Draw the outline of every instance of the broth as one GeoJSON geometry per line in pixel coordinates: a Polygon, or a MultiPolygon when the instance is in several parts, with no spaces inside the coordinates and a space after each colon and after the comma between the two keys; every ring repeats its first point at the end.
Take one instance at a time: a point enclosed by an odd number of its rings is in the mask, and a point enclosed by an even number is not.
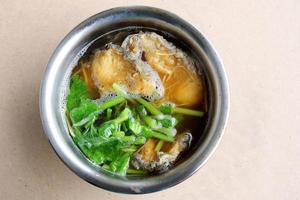
{"type": "MultiPolygon", "coordinates": [[[[148,158],[159,160],[159,152],[167,154],[174,148],[176,142],[164,141],[161,139],[152,137],[148,138],[146,143],[141,144],[135,151],[145,155],[151,149],[155,148],[162,143],[160,150],[157,155],[145,156],[141,159],[136,156],[130,163],[127,172],[132,169],[133,174],[141,175],[144,170],[149,172],[146,174],[160,173],[167,170],[184,160],[188,153],[195,143],[201,137],[206,121],[206,115],[208,107],[207,102],[207,91],[205,83],[205,78],[199,69],[199,64],[192,58],[192,54],[187,50],[182,57],[180,48],[177,50],[177,45],[183,49],[187,49],[181,44],[175,43],[176,46],[170,46],[175,49],[171,49],[163,48],[159,53],[155,52],[151,52],[148,48],[150,42],[144,44],[145,47],[139,58],[143,62],[144,62],[156,71],[164,88],[164,94],[151,100],[151,104],[157,108],[167,102],[172,102],[178,107],[200,111],[204,112],[204,116],[199,117],[184,115],[182,120],[175,128],[179,136],[174,136],[176,141],[183,133],[187,132],[192,134],[190,140],[185,142],[192,144],[187,144],[186,147],[179,151],[175,158],[167,168],[158,167],[153,169],[147,165],[148,158]],[[192,68],[184,67],[190,64],[192,68]],[[161,67],[161,63],[168,67],[161,67]],[[172,72],[168,72],[168,69],[173,70],[172,72]],[[149,148],[145,149],[148,144],[149,148]]],[[[110,35],[95,41],[73,69],[71,77],[78,75],[82,81],[86,84],[88,91],[88,95],[91,99],[99,102],[104,96],[107,97],[107,93],[111,94],[114,88],[110,91],[104,92],[100,88],[99,83],[102,79],[96,80],[95,73],[95,54],[100,51],[106,51],[112,47],[108,44],[111,42],[120,45],[124,39],[133,34],[145,36],[137,31],[121,31],[118,33],[114,33],[114,37],[110,35]]],[[[138,57],[133,47],[128,43],[130,55],[124,57],[130,62],[138,57]]],[[[137,110],[136,104],[130,100],[125,103],[127,107],[137,110]]],[[[147,99],[149,95],[142,95],[136,92],[132,97],[143,97],[147,99]]],[[[102,168],[112,171],[111,166],[101,164],[102,168]]],[[[100,127],[102,118],[97,119],[93,122],[100,127]]],[[[103,62],[109,60],[115,61],[113,57],[103,58],[103,62]]],[[[132,86],[130,85],[125,88],[129,94],[132,86]]],[[[110,112],[116,112],[118,105],[112,108],[110,112]]],[[[71,111],[67,116],[71,122],[71,111]]],[[[130,136],[125,131],[125,137],[130,136]]],[[[90,159],[88,153],[83,153],[90,159]]],[[[169,37],[170,41],[176,41],[169,37]]],[[[159,122],[159,118],[153,118],[159,122]]],[[[121,48],[126,49],[124,44],[121,48]]],[[[119,52],[122,56],[123,50],[119,52]]],[[[174,119],[178,120],[174,114],[174,119]]],[[[161,36],[154,35],[158,38],[161,36]]],[[[82,147],[78,147],[83,151],[82,147]]],[[[108,162],[113,164],[113,161],[108,162]]]]}

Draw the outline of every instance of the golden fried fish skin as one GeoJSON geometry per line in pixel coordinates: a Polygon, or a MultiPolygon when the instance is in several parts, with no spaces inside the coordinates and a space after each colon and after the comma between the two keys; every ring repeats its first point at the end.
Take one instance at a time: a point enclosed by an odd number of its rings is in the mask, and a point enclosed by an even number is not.
{"type": "Polygon", "coordinates": [[[174,143],[164,143],[163,147],[161,148],[160,152],[155,152],[155,148],[159,140],[152,138],[148,139],[146,143],[136,152],[134,154],[131,160],[131,164],[137,169],[141,169],[146,170],[152,172],[163,172],[168,170],[178,158],[182,152],[188,149],[190,145],[192,139],[192,135],[188,132],[183,132],[185,133],[178,134],[174,143]]]}
{"type": "Polygon", "coordinates": [[[116,45],[111,45],[107,50],[96,51],[92,58],[91,65],[92,71],[92,75],[93,79],[101,94],[114,92],[112,87],[113,83],[119,84],[126,88],[129,92],[133,94],[145,96],[150,97],[155,93],[157,98],[163,96],[163,87],[160,79],[158,75],[150,66],[143,62],[139,62],[138,60],[134,60],[125,55],[125,52],[116,45]]]}
{"type": "Polygon", "coordinates": [[[164,100],[171,101],[179,105],[191,107],[195,107],[199,105],[203,102],[203,84],[200,76],[196,71],[195,65],[189,56],[159,35],[153,32],[148,32],[144,33],[141,33],[130,35],[126,38],[122,44],[123,48],[131,53],[132,57],[141,59],[148,63],[155,71],[157,71],[163,83],[165,90],[164,100]]]}

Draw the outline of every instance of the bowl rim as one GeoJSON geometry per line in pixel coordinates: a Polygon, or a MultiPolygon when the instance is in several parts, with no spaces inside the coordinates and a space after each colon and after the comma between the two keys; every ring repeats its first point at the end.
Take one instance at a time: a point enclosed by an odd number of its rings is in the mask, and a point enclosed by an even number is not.
{"type": "Polygon", "coordinates": [[[54,51],[48,62],[41,82],[39,99],[40,115],[42,121],[44,132],[48,139],[52,147],[60,159],[74,172],[81,178],[94,185],[110,191],[123,193],[134,194],[149,193],[159,191],[175,185],[187,179],[202,167],[213,153],[221,140],[228,119],[229,111],[229,87],[227,77],[221,60],[215,49],[207,39],[206,37],[190,24],[176,15],[165,10],[157,8],[145,6],[130,6],[128,7],[117,7],[101,12],[90,17],[85,20],[69,32],[61,41],[54,51]],[[215,72],[215,80],[219,87],[217,96],[219,109],[218,112],[218,120],[215,125],[213,130],[214,132],[208,142],[207,147],[202,153],[194,157],[189,166],[178,166],[182,173],[167,173],[157,176],[148,178],[143,181],[122,179],[111,179],[106,177],[102,174],[98,174],[94,172],[87,170],[86,166],[80,165],[75,157],[69,157],[70,154],[63,149],[59,141],[53,134],[53,128],[52,124],[56,122],[52,119],[56,116],[49,115],[49,111],[47,89],[52,88],[51,82],[52,78],[50,74],[52,69],[56,65],[55,61],[60,56],[61,52],[68,41],[75,37],[78,32],[83,32],[85,27],[92,26],[92,22],[99,20],[103,20],[103,18],[108,18],[122,12],[129,12],[132,14],[147,12],[163,21],[165,17],[174,19],[180,26],[184,27],[185,31],[197,42],[201,42],[204,47],[207,54],[208,60],[214,68],[215,72]]]}

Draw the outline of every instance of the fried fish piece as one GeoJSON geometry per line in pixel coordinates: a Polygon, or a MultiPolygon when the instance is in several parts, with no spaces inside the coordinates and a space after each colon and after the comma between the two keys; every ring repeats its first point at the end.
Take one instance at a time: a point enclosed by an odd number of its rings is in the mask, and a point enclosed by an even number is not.
{"type": "Polygon", "coordinates": [[[151,172],[163,172],[168,170],[178,158],[181,153],[189,148],[192,139],[192,135],[188,132],[183,132],[185,133],[178,134],[174,143],[165,143],[159,152],[155,152],[155,148],[159,140],[152,138],[148,139],[146,143],[136,152],[134,154],[131,160],[131,164],[137,169],[147,170],[151,172]]]}
{"type": "Polygon", "coordinates": [[[145,32],[147,33],[139,32],[141,33],[129,35],[123,42],[122,47],[126,50],[131,52],[131,56],[146,62],[156,71],[157,71],[163,83],[165,90],[165,95],[163,100],[172,101],[178,105],[191,107],[195,107],[199,105],[203,102],[203,84],[200,76],[196,69],[194,62],[189,56],[159,35],[153,32],[145,32]]]}
{"type": "Polygon", "coordinates": [[[109,45],[109,48],[105,50],[96,51],[92,57],[91,64],[92,77],[95,83],[99,90],[100,94],[106,93],[110,93],[114,92],[112,86],[114,82],[126,88],[128,92],[137,95],[141,95],[147,97],[151,99],[160,98],[163,94],[164,90],[163,89],[162,83],[158,75],[148,64],[138,60],[134,60],[127,56],[125,52],[118,46],[114,45],[109,45]]]}

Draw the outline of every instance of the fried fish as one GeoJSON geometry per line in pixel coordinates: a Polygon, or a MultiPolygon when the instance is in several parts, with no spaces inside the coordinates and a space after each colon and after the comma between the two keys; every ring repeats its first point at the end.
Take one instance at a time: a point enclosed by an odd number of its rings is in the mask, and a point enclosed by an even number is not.
{"type": "Polygon", "coordinates": [[[130,35],[123,41],[122,46],[126,51],[129,51],[131,56],[137,59],[140,59],[146,62],[156,71],[157,71],[163,83],[165,90],[165,95],[163,100],[171,101],[180,106],[196,107],[202,103],[203,99],[203,83],[196,69],[195,64],[191,58],[181,50],[166,40],[161,36],[153,32],[148,32],[144,33],[139,33],[130,35]]]}
{"type": "Polygon", "coordinates": [[[130,93],[134,95],[139,95],[143,96],[147,98],[154,99],[162,97],[164,91],[161,80],[158,75],[147,63],[136,60],[131,59],[121,48],[115,45],[109,45],[109,48],[104,50],[96,51],[93,56],[91,61],[91,65],[92,77],[95,83],[99,90],[100,94],[110,93],[114,92],[112,86],[114,82],[124,87],[130,93]]]}

